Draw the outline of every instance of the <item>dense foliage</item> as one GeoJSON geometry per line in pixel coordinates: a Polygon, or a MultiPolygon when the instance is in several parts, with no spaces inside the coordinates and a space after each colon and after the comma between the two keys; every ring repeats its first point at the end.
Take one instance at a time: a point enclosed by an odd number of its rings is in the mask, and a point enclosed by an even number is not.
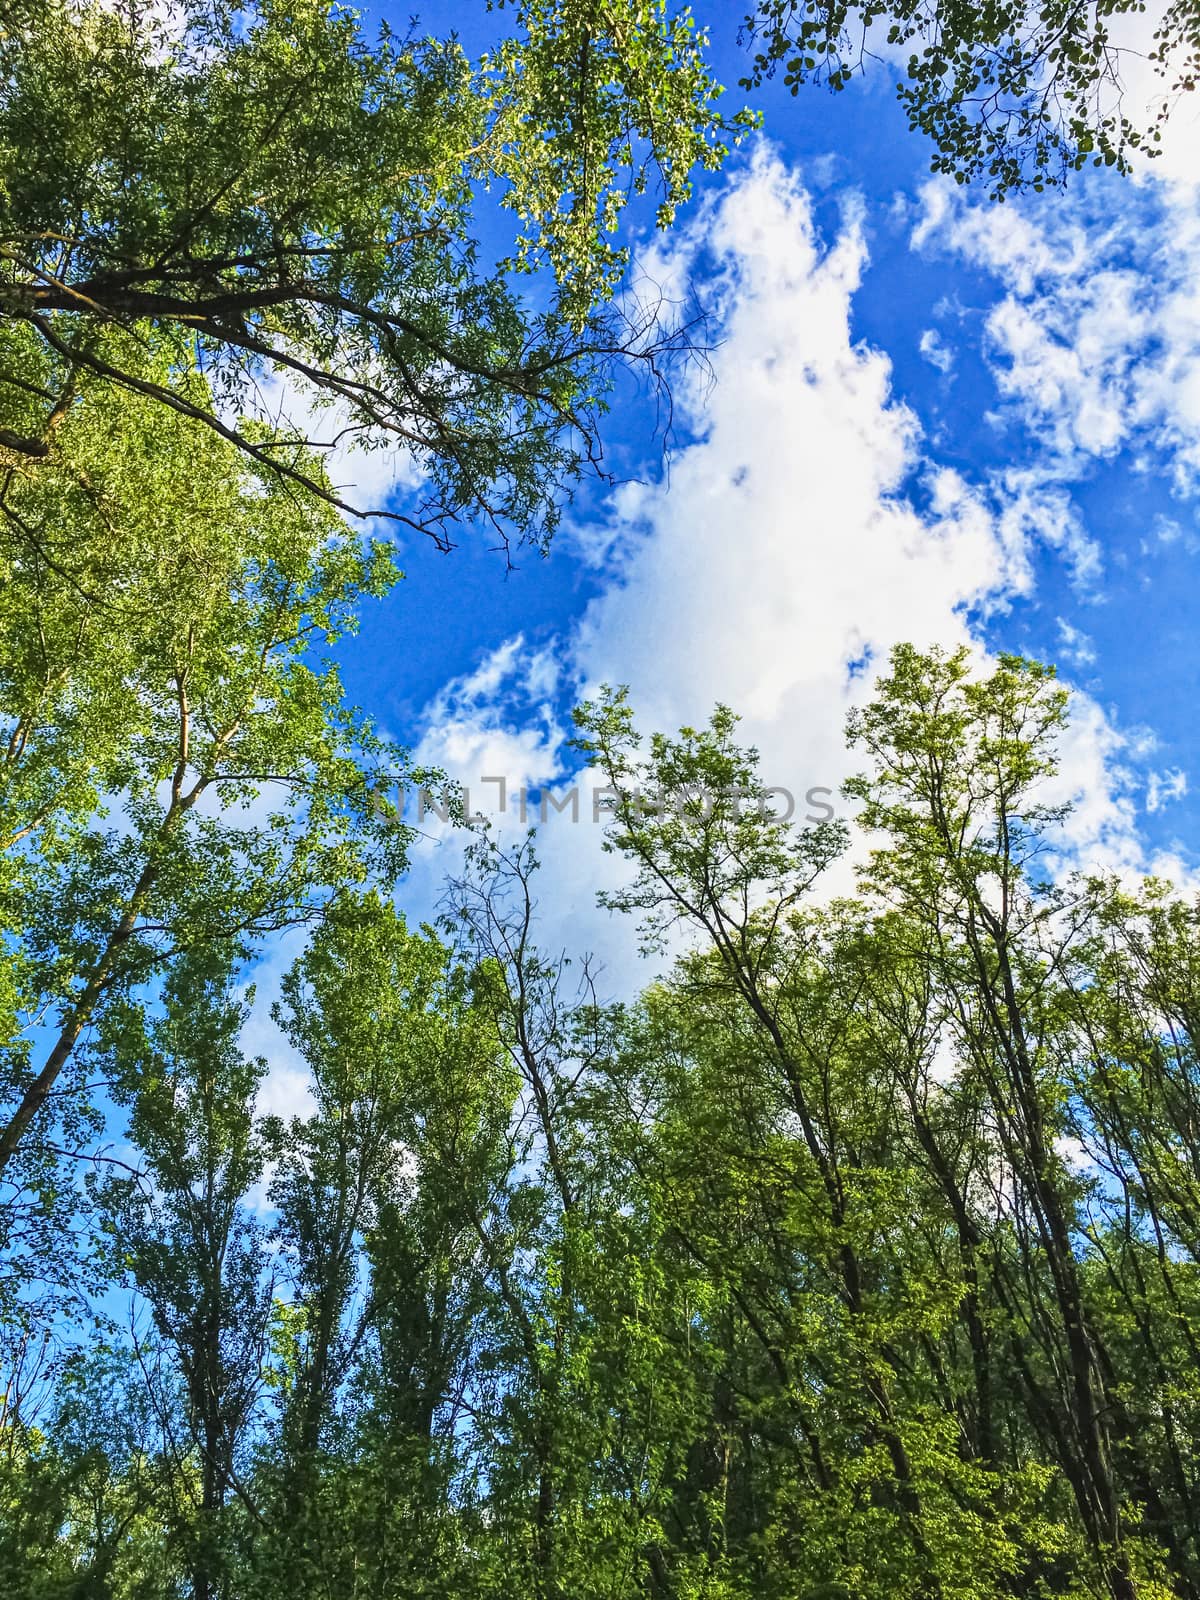
{"type": "Polygon", "coordinates": [[[247,1002],[232,943],[179,949],[158,978],[109,1007],[86,1049],[87,1072],[128,1115],[127,1166],[99,1161],[75,1195],[76,1226],[107,1242],[108,1287],[91,1332],[10,1323],[3,1436],[4,1591],[15,1596],[706,1596],[1190,1596],[1199,1593],[1198,1466],[1197,910],[1159,886],[1045,874],[1063,814],[1046,800],[1066,698],[1043,669],[1012,659],[981,680],[965,658],[903,650],[850,732],[865,761],[850,790],[872,844],[855,898],[829,900],[821,876],[847,842],[841,823],[802,832],[773,819],[730,714],[643,747],[620,694],[581,709],[579,736],[617,792],[609,839],[633,869],[615,904],[637,914],[650,944],[685,928],[684,952],[634,1005],[603,1004],[584,963],[572,971],[538,953],[532,841],[478,840],[466,874],[448,888],[444,930],[415,929],[376,891],[342,893],[289,972],[276,1014],[311,1077],[311,1109],[288,1120],[255,1111],[266,1062],[245,1059],[238,1042],[247,1002]]]}
{"type": "Polygon", "coordinates": [[[627,258],[617,232],[627,198],[653,186],[662,223],[687,195],[693,168],[718,165],[748,116],[724,117],[690,17],[649,0],[577,6],[570,0],[534,0],[516,9],[514,34],[474,61],[455,39],[366,33],[356,13],[325,0],[17,0],[4,8],[0,46],[0,445],[25,458],[42,458],[83,388],[114,387],[203,422],[267,471],[349,510],[373,510],[448,542],[459,521],[484,521],[500,539],[542,540],[554,524],[557,494],[600,449],[596,426],[613,369],[628,360],[657,374],[663,354],[687,335],[655,307],[611,304],[627,258]],[[423,485],[407,509],[349,502],[294,448],[298,439],[389,448],[423,485]],[[114,331],[152,329],[171,364],[203,371],[206,385],[185,390],[140,366],[114,331]],[[502,229],[480,199],[494,189],[513,225],[502,229]],[[531,273],[543,280],[537,297],[517,292],[531,273]]]}
{"type": "MultiPolygon", "coordinates": [[[[625,201],[652,187],[667,224],[698,166],[716,167],[749,118],[723,115],[691,16],[654,0],[536,0],[494,12],[500,36],[476,58],[455,40],[365,33],[356,15],[318,0],[13,0],[0,17],[0,1595],[11,1600],[280,1600],[284,1597],[753,1600],[1200,1595],[1200,1133],[1198,909],[1167,888],[1067,874],[1052,780],[1066,701],[1047,670],[1012,659],[984,678],[966,657],[902,651],[848,731],[864,770],[847,788],[857,821],[802,831],[776,819],[732,716],[643,743],[620,691],[579,710],[579,746],[614,794],[609,844],[629,868],[611,903],[665,969],[639,998],[605,997],[589,969],[539,952],[533,840],[477,835],[437,927],[410,928],[397,908],[410,838],[396,799],[409,759],[345,701],[331,651],[397,577],[392,543],[360,537],[348,515],[371,509],[447,543],[459,522],[543,544],[577,473],[597,458],[605,387],[628,360],[650,370],[688,335],[622,303],[625,201]],[[402,489],[381,507],[347,502],[327,461],[347,439],[400,456],[402,489]],[[254,967],[286,934],[293,950],[267,1059],[247,1048],[254,967]],[[827,872],[852,850],[856,892],[834,899],[827,872]]],[[[839,39],[851,12],[763,6],[768,71],[797,25],[839,39]]],[[[970,70],[973,16],[955,14],[967,54],[920,69],[926,86],[970,70]]],[[[1025,170],[985,141],[981,160],[1003,189],[1025,170]]],[[[953,168],[968,132],[927,112],[953,168]]]]}

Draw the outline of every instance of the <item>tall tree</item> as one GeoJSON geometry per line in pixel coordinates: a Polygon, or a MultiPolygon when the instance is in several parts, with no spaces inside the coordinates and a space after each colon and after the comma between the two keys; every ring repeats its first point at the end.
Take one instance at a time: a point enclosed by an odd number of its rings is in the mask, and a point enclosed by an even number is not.
{"type": "Polygon", "coordinates": [[[367,1581],[394,1593],[439,1580],[424,1564],[462,1561],[446,1538],[450,1486],[476,1353],[474,1346],[483,1290],[478,1222],[507,1168],[513,1084],[489,1017],[474,995],[470,973],[428,929],[412,933],[389,903],[371,895],[338,904],[286,979],[278,1017],[312,1072],[316,1114],[276,1128],[278,1242],[291,1280],[290,1375],[282,1403],[270,1481],[274,1533],[262,1549],[263,1582],[307,1587],[335,1582],[353,1550],[367,1581]],[[352,1429],[346,1427],[353,1396],[361,1409],[352,1429]]]}
{"type": "MultiPolygon", "coordinates": [[[[988,1514],[990,1486],[964,1469],[955,1441],[908,1403],[906,1356],[917,1280],[894,1280],[884,1247],[912,1179],[887,1139],[887,1101],[877,1068],[858,1040],[855,986],[836,967],[822,920],[804,907],[819,874],[845,843],[844,826],[828,822],[804,833],[774,819],[752,752],[737,746],[733,714],[720,707],[708,728],[652,737],[644,754],[624,695],[610,694],[576,714],[584,749],[595,758],[616,796],[611,844],[634,862],[638,876],[607,903],[638,913],[651,940],[678,926],[701,933],[701,949],[682,966],[678,988],[689,998],[688,1049],[736,1074],[730,1089],[693,1089],[690,1073],[683,1077],[684,1132],[695,1167],[674,1181],[698,1192],[699,1221],[685,1220],[681,1234],[710,1278],[730,1285],[732,1327],[714,1329],[728,1372],[724,1393],[715,1393],[717,1438],[731,1439],[745,1414],[738,1392],[739,1324],[757,1341],[771,1382],[787,1392],[820,1385],[828,1399],[803,1429],[805,1478],[818,1487],[807,1580],[864,1580],[862,1536],[881,1546],[877,1593],[960,1593],[970,1572],[987,1584],[998,1577],[972,1553],[968,1528],[988,1514]],[[857,1523],[849,1509],[865,1491],[876,1509],[875,1519],[857,1523]],[[705,1146],[731,1152],[719,1166],[704,1165],[705,1146]],[[717,1120],[728,1093],[733,1102],[733,1128],[717,1120]],[[957,1529],[944,1512],[956,1501],[967,1514],[957,1529]],[[750,1177],[755,1159],[767,1165],[763,1181],[750,1177]],[[821,1438],[827,1416],[835,1442],[821,1438]],[[745,1184],[761,1192],[747,1203],[745,1184]]],[[[919,1280],[930,1318],[954,1305],[959,1284],[926,1270],[919,1280]]],[[[723,1478],[728,1516],[744,1516],[736,1475],[723,1478]]],[[[1000,1571],[1008,1553],[995,1551],[1000,1571]]]]}
{"type": "Polygon", "coordinates": [[[599,448],[595,430],[608,370],[625,357],[652,365],[663,344],[650,319],[607,311],[626,259],[615,235],[626,194],[657,182],[663,222],[686,195],[693,166],[716,166],[746,117],[724,117],[690,16],[650,2],[577,7],[569,0],[537,0],[512,9],[515,33],[473,62],[456,40],[365,33],[357,14],[323,0],[96,4],[93,0],[16,0],[0,35],[0,318],[0,445],[21,458],[45,458],[80,392],[107,383],[205,423],[264,469],[343,507],[351,505],[295,446],[311,428],[257,428],[236,418],[256,402],[260,420],[276,419],[279,382],[291,389],[299,418],[310,405],[334,407],[326,439],[357,436],[408,459],[424,483],[411,508],[370,507],[448,542],[454,522],[479,517],[502,537],[542,538],[554,523],[554,492],[599,448]],[[172,368],[202,370],[213,392],[192,391],[141,370],[113,329],[136,341],[148,327],[170,348],[172,368]],[[479,205],[490,188],[513,220],[507,241],[489,255],[479,205]],[[546,269],[546,289],[521,297],[520,275],[546,269]]]}
{"type": "Polygon", "coordinates": [[[95,1060],[108,1063],[117,1100],[131,1107],[130,1134],[143,1160],[139,1175],[112,1194],[125,1270],[153,1315],[155,1330],[169,1361],[158,1413],[166,1425],[166,1446],[186,1486],[194,1464],[194,1488],[170,1530],[190,1566],[192,1600],[210,1600],[229,1592],[225,1505],[233,1492],[264,1382],[273,1286],[263,1227],[248,1211],[248,1192],[262,1179],[265,1151],[255,1123],[256,1095],[267,1063],[245,1060],[237,1045],[252,996],[235,996],[228,952],[207,945],[189,950],[173,967],[163,988],[160,1013],[147,1019],[144,1008],[125,1005],[109,1015],[95,1060]],[[172,1430],[173,1385],[184,1391],[181,1433],[172,1430]]]}
{"type": "MultiPolygon", "coordinates": [[[[359,601],[386,589],[396,575],[389,550],[350,535],[335,511],[256,470],[233,446],[142,399],[81,409],[64,419],[55,460],[7,472],[0,553],[8,582],[0,592],[4,666],[0,670],[0,919],[8,937],[4,952],[8,1058],[0,1172],[50,1103],[80,1039],[111,997],[153,976],[173,951],[198,943],[246,939],[314,915],[327,897],[375,866],[393,873],[403,859],[405,831],[375,788],[403,771],[403,759],[344,704],[336,673],[317,653],[356,624],[359,601]]],[[[140,352],[140,370],[167,377],[167,357],[140,352]]]]}

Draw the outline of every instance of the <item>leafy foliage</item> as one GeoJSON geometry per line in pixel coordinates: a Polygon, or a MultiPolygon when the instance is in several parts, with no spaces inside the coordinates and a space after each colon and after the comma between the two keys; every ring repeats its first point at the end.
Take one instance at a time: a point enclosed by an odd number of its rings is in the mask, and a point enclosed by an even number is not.
{"type": "MultiPolygon", "coordinates": [[[[356,15],[324,2],[15,0],[0,35],[0,1569],[12,1600],[276,1600],[286,1595],[562,1600],[992,1600],[992,1596],[1200,1600],[1200,1129],[1198,908],[1172,891],[1049,870],[1065,811],[1050,799],[1067,700],[1046,668],[1010,657],[983,679],[966,656],[903,648],[847,730],[865,768],[847,787],[859,823],[800,830],[776,818],[733,714],[643,741],[624,692],[607,690],[577,713],[579,743],[615,796],[607,843],[632,869],[608,905],[639,920],[642,948],[672,960],[640,997],[607,1001],[590,964],[538,949],[536,843],[477,836],[436,927],[410,928],[392,901],[411,837],[392,799],[409,761],[345,701],[330,651],[397,576],[390,545],[357,536],[309,430],[272,421],[279,398],[328,412],[336,435],[405,452],[423,488],[387,513],[447,544],[456,522],[482,518],[502,539],[546,540],[562,490],[596,453],[605,384],[628,358],[658,370],[662,333],[622,323],[623,206],[656,186],[662,224],[750,120],[723,116],[692,17],[665,4],[531,0],[495,11],[513,30],[473,61],[455,40],[365,35],[356,15]],[[281,933],[295,940],[266,1056],[246,1056],[254,966],[281,933]],[[822,875],[853,843],[858,890],[833,901],[822,875]],[[269,1111],[279,1075],[303,1089],[286,1117],[269,1111]]],[[[902,93],[948,169],[1007,188],[1087,158],[1122,162],[1135,133],[1094,105],[1113,9],[1030,12],[895,12],[892,43],[928,39],[902,93]]],[[[763,3],[755,68],[845,83],[844,33],[861,11],[763,3]]],[[[1192,35],[1183,9],[1166,14],[1163,53],[1192,35]]]]}
{"type": "Polygon", "coordinates": [[[1200,33],[1195,6],[1188,0],[1170,0],[1149,9],[1141,0],[1053,0],[1049,5],[1007,0],[981,6],[926,0],[760,0],[743,24],[754,51],[747,87],[781,70],[792,93],[809,80],[837,91],[845,88],[877,48],[900,73],[896,91],[912,128],[932,140],[932,168],[961,182],[982,180],[996,199],[1027,186],[1040,190],[1091,164],[1127,170],[1134,151],[1154,156],[1176,102],[1194,90],[1200,58],[1200,33]],[[1148,54],[1163,87],[1155,106],[1127,108],[1124,79],[1127,60],[1148,54]],[[1149,10],[1157,25],[1145,24],[1146,47],[1129,44],[1129,26],[1149,10]]]}
{"type": "Polygon", "coordinates": [[[219,947],[180,951],[162,990],[109,1007],[93,1059],[119,1084],[144,1175],[101,1185],[94,1198],[119,1244],[117,1272],[151,1321],[75,1344],[55,1396],[35,1374],[9,1384],[2,1485],[25,1596],[81,1591],[271,1597],[297,1591],[352,1595],[809,1597],[1192,1596],[1200,1592],[1196,1536],[1198,1257],[1195,1139],[1197,910],[1165,888],[1044,874],[1064,812],[1047,798],[1066,701],[1050,672],[1014,657],[981,679],[967,657],[903,649],[849,729],[865,768],[849,786],[870,844],[856,897],[831,902],[817,887],[846,830],[799,831],[773,818],[733,715],[643,743],[620,693],[580,709],[580,737],[616,792],[610,840],[635,869],[620,904],[683,952],[635,1004],[603,1003],[586,960],[575,973],[537,950],[536,852],[482,836],[445,900],[445,931],[412,930],[379,892],[339,896],[284,982],[277,1020],[311,1075],[312,1110],[287,1121],[254,1110],[264,1064],[245,1061],[235,1042],[244,1008],[219,947]]]}
{"type": "Polygon", "coordinates": [[[694,165],[717,166],[748,117],[724,118],[690,18],[655,4],[578,7],[566,0],[541,0],[515,9],[516,34],[473,63],[456,40],[365,34],[356,13],[324,0],[167,0],[17,0],[0,37],[0,318],[22,339],[0,374],[0,443],[18,455],[44,459],[82,384],[112,386],[204,423],[270,474],[349,511],[353,507],[295,445],[317,434],[305,411],[328,409],[324,444],[355,439],[399,454],[422,485],[410,508],[369,506],[448,543],[454,523],[479,519],[503,540],[544,539],[555,522],[555,495],[598,450],[596,426],[610,369],[625,358],[653,368],[673,336],[640,312],[625,320],[610,307],[627,256],[616,236],[625,195],[657,177],[664,223],[687,193],[694,165]],[[152,328],[174,371],[200,371],[208,387],[185,387],[139,368],[129,347],[152,328]],[[479,196],[492,188],[514,220],[512,238],[488,259],[479,196]],[[521,297],[521,275],[536,273],[545,293],[521,297]],[[252,410],[272,426],[255,428],[237,419],[252,410]],[[301,421],[278,427],[280,406],[301,421]]]}

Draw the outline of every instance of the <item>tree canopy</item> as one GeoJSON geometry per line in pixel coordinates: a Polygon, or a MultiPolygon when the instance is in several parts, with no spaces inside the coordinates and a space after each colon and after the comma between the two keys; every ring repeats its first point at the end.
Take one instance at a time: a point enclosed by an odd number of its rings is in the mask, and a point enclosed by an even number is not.
{"type": "Polygon", "coordinates": [[[1005,0],[983,5],[946,3],[942,0],[759,0],[742,25],[753,54],[747,87],[781,71],[793,94],[809,80],[840,91],[868,64],[897,76],[897,92],[911,128],[932,140],[932,168],[963,182],[979,180],[997,198],[1024,188],[1061,184],[1069,172],[1100,164],[1127,170],[1135,151],[1154,156],[1176,103],[1194,90],[1200,65],[1200,17],[1192,0],[1051,0],[1050,4],[1005,0]],[[1148,63],[1155,87],[1147,104],[1126,93],[1131,69],[1148,63]]]}
{"type": "Polygon", "coordinates": [[[1149,1600],[1200,1594],[1197,1434],[1196,906],[1162,885],[1047,873],[1064,812],[1046,799],[1067,704],[1051,672],[1012,657],[981,678],[967,657],[903,649],[848,731],[864,765],[849,787],[872,842],[854,897],[830,900],[820,884],[845,830],[780,823],[728,710],[703,728],[642,740],[620,693],[580,709],[579,736],[616,791],[610,838],[634,871],[615,903],[656,930],[684,926],[683,954],[636,1000],[605,1001],[590,970],[539,950],[534,842],[480,836],[437,929],[408,927],[387,896],[370,889],[340,894],[285,977],[276,1016],[311,1079],[311,1105],[283,1118],[255,1104],[269,1063],[243,1054],[239,948],[228,937],[183,947],[109,1008],[87,1047],[88,1073],[110,1085],[110,1127],[126,1117],[127,1162],[97,1163],[75,1201],[108,1251],[96,1332],[6,1321],[8,1389],[0,1424],[0,1534],[13,1596],[411,1596],[756,1600],[1094,1596],[1149,1600]]]}
{"type": "Polygon", "coordinates": [[[31,459],[48,453],[59,421],[97,379],[201,421],[271,472],[345,508],[383,512],[446,542],[455,523],[478,519],[503,539],[541,539],[553,524],[557,494],[599,449],[596,424],[612,364],[630,360],[653,367],[674,335],[653,311],[612,306],[627,254],[617,232],[625,199],[653,184],[664,223],[687,195],[694,166],[716,166],[749,117],[723,114],[691,17],[651,2],[580,7],[567,0],[536,0],[513,9],[514,34],[473,61],[455,39],[366,32],[356,13],[323,0],[120,0],[20,0],[7,8],[0,45],[0,310],[6,347],[0,361],[0,446],[31,459]],[[295,445],[323,437],[306,415],[327,409],[323,444],[355,438],[409,460],[422,485],[410,507],[359,506],[325,479],[295,445]],[[151,334],[173,373],[200,371],[205,389],[142,371],[117,332],[136,342],[151,334]],[[480,203],[490,189],[512,224],[491,249],[480,203]]]}
{"type": "MultiPolygon", "coordinates": [[[[13,0],[0,20],[0,1580],[6,1600],[508,1600],[1200,1600],[1200,910],[1168,885],[1065,870],[1054,784],[1068,698],[1046,666],[902,646],[846,729],[862,769],[844,788],[854,818],[804,828],[779,818],[728,706],[701,727],[642,734],[626,691],[609,687],[576,711],[577,749],[609,785],[608,846],[630,869],[606,902],[661,968],[640,994],[606,995],[587,954],[541,948],[536,838],[476,832],[435,925],[411,926],[398,904],[412,837],[399,789],[435,781],[344,697],[335,649],[398,576],[395,544],[354,521],[370,511],[449,544],[461,523],[543,546],[578,473],[598,462],[606,385],[630,361],[655,376],[688,329],[626,302],[627,202],[653,190],[663,224],[753,119],[724,112],[691,14],[660,0],[530,0],[496,9],[491,47],[381,29],[324,0],[13,0]],[[359,504],[332,476],[345,442],[389,451],[408,488],[384,505],[359,504]],[[266,1028],[253,986],[268,955],[286,967],[266,1028]],[[835,898],[828,869],[852,850],[851,890],[835,898]]],[[[1137,134],[1094,97],[1110,80],[1107,27],[1120,10],[762,3],[751,73],[847,82],[849,31],[890,18],[892,48],[922,41],[901,93],[944,169],[1004,191],[1095,159],[1121,166],[1137,134]]],[[[1163,59],[1195,48],[1194,7],[1164,14],[1163,59]]]]}

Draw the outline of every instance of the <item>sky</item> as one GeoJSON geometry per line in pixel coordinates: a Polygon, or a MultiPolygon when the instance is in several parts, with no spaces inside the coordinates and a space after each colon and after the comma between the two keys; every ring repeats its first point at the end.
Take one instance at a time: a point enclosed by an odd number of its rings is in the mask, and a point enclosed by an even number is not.
{"type": "MultiPolygon", "coordinates": [[[[501,775],[511,796],[521,785],[569,786],[579,762],[568,749],[571,706],[603,682],[627,684],[641,725],[669,732],[726,702],[742,715],[744,740],[761,749],[763,779],[800,797],[813,788],[834,791],[850,769],[842,726],[897,642],[972,646],[982,657],[1009,650],[1053,662],[1076,693],[1060,786],[1075,803],[1069,842],[1080,864],[1191,879],[1200,863],[1200,734],[1194,714],[1200,663],[1192,632],[1200,550],[1200,189],[1200,105],[1177,112],[1163,162],[1130,178],[1087,172],[1061,191],[999,204],[929,175],[930,147],[907,129],[883,62],[842,95],[770,85],[756,98],[765,126],[718,174],[704,176],[672,232],[637,236],[634,272],[704,306],[713,346],[708,369],[677,380],[674,445],[665,459],[650,396],[623,391],[606,427],[607,454],[624,481],[582,492],[545,559],[525,551],[514,569],[470,535],[449,556],[410,538],[400,552],[407,577],[340,653],[349,696],[392,735],[469,787],[472,805],[495,813],[501,775]]],[[[550,950],[597,951],[615,992],[645,981],[629,932],[594,907],[595,892],[621,868],[601,852],[585,779],[579,822],[552,813],[541,831],[543,932],[550,950]]],[[[431,816],[397,899],[415,921],[430,915],[462,841],[431,816]]],[[[725,83],[745,70],[726,18],[713,7],[714,56],[725,83]]],[[[267,959],[255,1027],[265,1044],[271,979],[295,952],[286,942],[267,959]]],[[[298,1068],[281,1058],[269,1090],[278,1110],[303,1093],[298,1068]]],[[[441,27],[457,8],[444,4],[424,21],[441,27]]],[[[498,827],[520,826],[511,803],[498,827]]]]}

